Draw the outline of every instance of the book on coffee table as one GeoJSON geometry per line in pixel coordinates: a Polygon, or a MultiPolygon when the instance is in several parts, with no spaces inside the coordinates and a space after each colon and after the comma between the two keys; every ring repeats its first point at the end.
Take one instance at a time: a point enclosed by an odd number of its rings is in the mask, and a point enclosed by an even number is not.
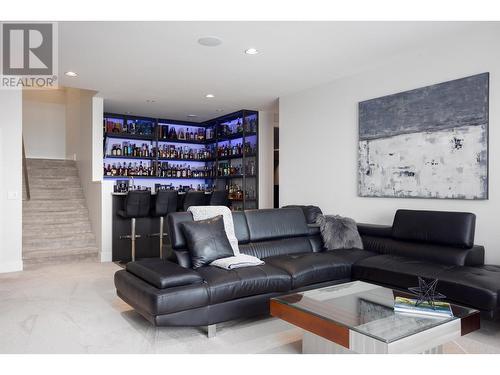
{"type": "Polygon", "coordinates": [[[419,315],[433,316],[442,317],[454,317],[449,303],[445,302],[438,301],[433,303],[433,305],[426,301],[421,303],[417,305],[417,299],[406,298],[402,297],[396,297],[394,305],[394,311],[400,313],[419,315]]]}

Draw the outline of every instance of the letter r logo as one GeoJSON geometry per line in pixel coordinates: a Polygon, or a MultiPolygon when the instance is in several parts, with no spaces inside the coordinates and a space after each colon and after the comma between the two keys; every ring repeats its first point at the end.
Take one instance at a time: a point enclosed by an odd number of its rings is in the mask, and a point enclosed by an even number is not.
{"type": "Polygon", "coordinates": [[[27,75],[52,75],[53,73],[53,25],[50,23],[4,23],[2,26],[2,75],[14,75],[18,76],[27,75]]]}

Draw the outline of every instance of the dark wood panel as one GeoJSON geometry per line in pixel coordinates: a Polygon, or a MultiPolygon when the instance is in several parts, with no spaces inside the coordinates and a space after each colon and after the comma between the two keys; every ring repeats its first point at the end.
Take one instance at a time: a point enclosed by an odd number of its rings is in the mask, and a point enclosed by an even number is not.
{"type": "Polygon", "coordinates": [[[345,327],[337,325],[330,321],[297,309],[291,306],[283,304],[275,300],[271,299],[270,304],[270,311],[271,315],[279,318],[317,335],[341,345],[346,348],[349,348],[349,329],[345,327]]]}
{"type": "Polygon", "coordinates": [[[476,330],[480,329],[480,311],[468,316],[461,319],[461,336],[463,336],[476,330]]]}

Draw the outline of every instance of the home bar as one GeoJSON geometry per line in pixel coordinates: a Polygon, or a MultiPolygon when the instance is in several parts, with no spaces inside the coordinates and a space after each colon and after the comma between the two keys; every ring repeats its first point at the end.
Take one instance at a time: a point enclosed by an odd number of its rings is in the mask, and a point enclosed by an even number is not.
{"type": "Polygon", "coordinates": [[[160,237],[164,226],[160,223],[169,212],[184,211],[191,205],[226,205],[233,210],[258,209],[258,111],[242,110],[201,123],[153,118],[119,114],[105,113],[103,124],[103,178],[114,181],[112,203],[112,261],[130,261],[134,253],[136,259],[160,256],[160,237]],[[171,191],[170,199],[175,199],[174,204],[170,203],[168,209],[164,207],[163,212],[156,214],[159,206],[166,206],[166,202],[157,204],[158,191],[171,191]],[[148,192],[149,198],[141,202],[127,202],[130,192],[148,192]],[[130,213],[130,204],[142,213],[130,213]],[[135,230],[135,241],[131,241],[131,233],[135,230]],[[144,209],[140,204],[150,206],[144,209]]]}

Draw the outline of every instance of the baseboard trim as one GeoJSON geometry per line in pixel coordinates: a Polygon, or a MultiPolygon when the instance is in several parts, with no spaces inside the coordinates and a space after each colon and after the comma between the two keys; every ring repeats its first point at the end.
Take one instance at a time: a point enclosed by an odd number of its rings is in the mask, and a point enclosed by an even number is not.
{"type": "Polygon", "coordinates": [[[0,262],[0,273],[18,272],[23,270],[23,264],[22,260],[18,260],[20,261],[6,262],[0,262]]]}
{"type": "Polygon", "coordinates": [[[100,261],[103,262],[111,262],[112,260],[112,252],[101,252],[99,253],[100,257],[100,261]]]}

